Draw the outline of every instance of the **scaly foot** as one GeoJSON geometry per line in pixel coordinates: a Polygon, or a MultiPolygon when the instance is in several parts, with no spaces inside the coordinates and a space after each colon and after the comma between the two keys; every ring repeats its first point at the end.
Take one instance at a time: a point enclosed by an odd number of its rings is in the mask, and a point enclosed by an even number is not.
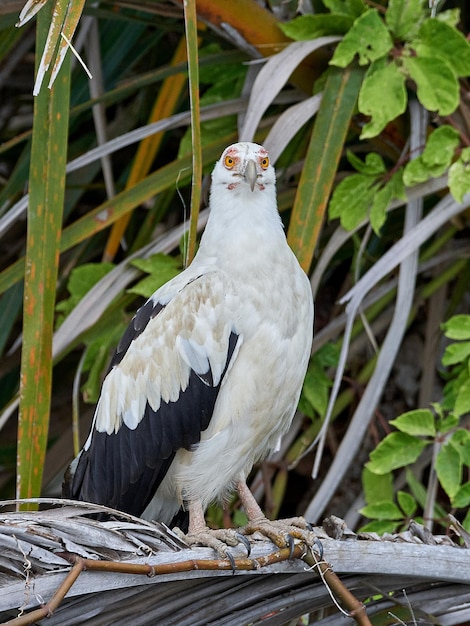
{"type": "Polygon", "coordinates": [[[242,534],[251,535],[257,532],[270,539],[277,547],[282,548],[289,547],[292,556],[296,539],[305,543],[307,547],[312,548],[316,545],[322,556],[323,550],[319,541],[313,532],[310,524],[302,517],[296,517],[287,519],[271,521],[267,519],[247,485],[245,480],[240,480],[236,487],[249,521],[245,527],[239,530],[242,534]]]}
{"type": "Polygon", "coordinates": [[[234,547],[243,544],[249,557],[251,550],[251,546],[249,540],[241,533],[233,529],[211,529],[206,526],[185,534],[178,529],[173,529],[190,547],[197,546],[203,546],[213,548],[221,558],[228,558],[233,563],[233,555],[227,548],[234,547]]]}
{"type": "Polygon", "coordinates": [[[251,535],[258,532],[272,541],[277,547],[282,548],[289,547],[293,551],[296,539],[311,547],[318,544],[315,534],[312,532],[312,528],[303,517],[297,517],[279,520],[269,520],[264,516],[249,521],[239,532],[245,535],[251,535]]]}

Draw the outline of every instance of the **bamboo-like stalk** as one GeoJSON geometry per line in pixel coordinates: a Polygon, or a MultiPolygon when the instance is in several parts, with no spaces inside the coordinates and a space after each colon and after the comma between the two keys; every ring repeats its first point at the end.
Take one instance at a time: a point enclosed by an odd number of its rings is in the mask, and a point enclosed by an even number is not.
{"type": "Polygon", "coordinates": [[[191,119],[192,153],[192,170],[191,203],[189,232],[185,263],[189,265],[195,255],[197,234],[197,225],[201,200],[202,166],[199,87],[198,46],[196,4],[196,0],[185,0],[184,5],[184,11],[187,47],[188,67],[191,119]]]}
{"type": "MultiPolygon", "coordinates": [[[[37,497],[40,493],[48,433],[52,375],[52,341],[55,298],[61,236],[67,147],[70,80],[70,64],[67,58],[60,76],[51,90],[42,89],[35,101],[29,187],[30,185],[25,273],[23,330],[23,347],[21,363],[20,404],[18,427],[17,475],[17,497],[37,497]]],[[[43,50],[52,16],[52,5],[39,13],[37,25],[37,51],[43,50]]]]}

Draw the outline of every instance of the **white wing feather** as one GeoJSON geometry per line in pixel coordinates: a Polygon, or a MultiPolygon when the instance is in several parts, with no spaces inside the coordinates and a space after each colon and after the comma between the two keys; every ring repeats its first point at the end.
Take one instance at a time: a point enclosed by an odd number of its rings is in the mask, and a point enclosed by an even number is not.
{"type": "MultiPolygon", "coordinates": [[[[201,376],[211,371],[213,386],[218,385],[227,361],[230,332],[236,332],[234,311],[235,301],[230,278],[222,271],[213,271],[186,282],[155,317],[148,322],[144,332],[136,337],[119,364],[110,371],[103,384],[102,392],[95,412],[95,427],[99,432],[116,433],[124,422],[131,430],[136,428],[142,419],[147,401],[155,412],[162,402],[176,402],[181,392],[187,388],[191,370],[201,376]]],[[[180,276],[175,281],[179,287],[182,281],[180,276]]],[[[152,299],[158,299],[158,291],[152,299]]],[[[164,287],[168,293],[168,284],[164,287]]]]}

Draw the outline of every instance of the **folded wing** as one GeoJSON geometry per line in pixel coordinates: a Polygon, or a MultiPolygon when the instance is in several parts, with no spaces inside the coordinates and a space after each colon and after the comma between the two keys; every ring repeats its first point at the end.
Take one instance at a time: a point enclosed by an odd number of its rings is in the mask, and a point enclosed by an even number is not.
{"type": "Polygon", "coordinates": [[[157,292],[136,314],[119,344],[104,382],[89,437],[80,454],[71,466],[64,490],[64,496],[100,503],[137,515],[142,513],[169,469],[176,453],[181,448],[190,449],[197,444],[212,418],[218,394],[231,364],[236,357],[242,338],[237,331],[233,311],[234,297],[226,277],[215,271],[193,278],[187,282],[169,299],[167,293],[157,292]]]}

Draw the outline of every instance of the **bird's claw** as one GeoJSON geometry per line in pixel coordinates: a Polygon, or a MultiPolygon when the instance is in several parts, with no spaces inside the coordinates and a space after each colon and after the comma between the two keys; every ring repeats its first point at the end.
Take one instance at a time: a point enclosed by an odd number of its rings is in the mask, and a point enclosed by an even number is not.
{"type": "Polygon", "coordinates": [[[235,556],[227,549],[230,547],[235,547],[242,543],[247,552],[246,556],[249,557],[251,553],[251,544],[247,537],[233,529],[210,529],[206,527],[200,530],[186,534],[176,528],[174,530],[190,547],[195,546],[203,546],[211,548],[217,553],[220,558],[229,560],[234,573],[236,569],[235,556]]]}
{"type": "Polygon", "coordinates": [[[313,527],[301,517],[288,519],[271,521],[266,518],[251,521],[240,531],[245,534],[250,535],[258,531],[273,542],[278,548],[289,548],[289,559],[293,558],[296,545],[296,539],[311,547],[316,544],[323,555],[323,548],[320,543],[313,535],[313,527]]]}
{"type": "Polygon", "coordinates": [[[318,551],[318,558],[321,562],[323,560],[324,550],[322,542],[317,538],[315,538],[313,544],[317,547],[318,551]]]}
{"type": "Polygon", "coordinates": [[[236,566],[235,559],[232,553],[228,550],[225,551],[225,556],[229,561],[231,566],[232,572],[233,576],[234,575],[236,570],[236,566]]]}
{"type": "Polygon", "coordinates": [[[286,539],[288,544],[289,550],[289,560],[292,560],[294,555],[295,545],[295,541],[293,537],[290,533],[288,533],[286,539]]]}
{"type": "MultiPolygon", "coordinates": [[[[243,544],[245,548],[247,553],[246,557],[248,558],[251,553],[251,545],[249,541],[245,536],[238,532],[235,532],[235,536],[238,541],[243,544]]],[[[229,550],[225,550],[225,557],[229,560],[231,565],[232,573],[235,574],[236,569],[236,565],[234,556],[229,550]]]]}
{"type": "Polygon", "coordinates": [[[249,540],[242,534],[238,532],[236,532],[236,536],[240,543],[243,543],[246,549],[247,553],[246,557],[249,557],[251,553],[251,545],[249,540]]]}
{"type": "MultiPolygon", "coordinates": [[[[249,541],[245,536],[238,532],[235,532],[235,536],[239,543],[243,544],[246,550],[247,554],[246,556],[249,557],[251,553],[251,545],[249,541]]],[[[235,574],[236,570],[236,564],[234,555],[228,549],[223,551],[225,558],[229,560],[232,570],[232,574],[235,574]]]]}
{"type": "Polygon", "coordinates": [[[295,518],[283,520],[271,521],[266,518],[262,518],[250,522],[244,527],[238,530],[230,529],[220,529],[216,530],[205,527],[185,535],[179,531],[182,537],[189,546],[204,546],[212,548],[223,559],[227,559],[230,563],[233,574],[236,570],[235,556],[228,548],[243,544],[246,551],[246,558],[251,556],[251,544],[247,536],[259,532],[274,543],[278,548],[289,548],[289,560],[293,559],[297,542],[300,541],[307,545],[309,549],[317,548],[320,561],[323,557],[323,546],[319,539],[313,536],[312,526],[302,518],[295,518]]]}

